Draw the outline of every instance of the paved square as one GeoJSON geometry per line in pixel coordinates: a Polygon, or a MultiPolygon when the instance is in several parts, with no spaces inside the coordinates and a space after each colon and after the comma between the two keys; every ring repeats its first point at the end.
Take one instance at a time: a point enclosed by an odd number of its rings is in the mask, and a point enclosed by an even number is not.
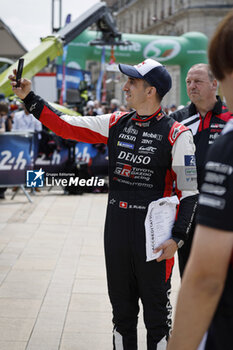
{"type": "MultiPolygon", "coordinates": [[[[0,350],[111,350],[112,338],[111,309],[107,294],[103,244],[103,232],[107,198],[107,194],[87,194],[72,196],[64,195],[62,189],[55,188],[49,192],[45,189],[33,196],[33,204],[29,203],[23,193],[19,192],[15,198],[11,201],[11,189],[6,190],[6,200],[0,201],[0,350]]],[[[171,302],[175,304],[180,281],[176,264],[173,272],[171,302]]],[[[145,350],[145,330],[140,314],[139,325],[139,350],[145,350]]]]}

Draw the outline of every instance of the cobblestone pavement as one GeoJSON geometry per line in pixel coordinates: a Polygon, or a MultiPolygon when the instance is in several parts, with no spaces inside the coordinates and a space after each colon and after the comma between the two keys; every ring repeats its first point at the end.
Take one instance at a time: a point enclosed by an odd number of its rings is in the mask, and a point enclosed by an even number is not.
{"type": "MultiPolygon", "coordinates": [[[[112,338],[111,310],[107,293],[103,246],[103,229],[107,198],[107,194],[86,194],[74,196],[64,195],[62,189],[56,188],[49,192],[44,189],[32,197],[34,203],[29,203],[23,192],[19,192],[12,201],[12,192],[9,188],[6,193],[6,199],[0,201],[0,350],[111,350],[112,338]]],[[[174,307],[180,282],[176,263],[173,275],[171,300],[174,307]]],[[[139,323],[139,350],[145,350],[145,330],[140,314],[139,323]]]]}

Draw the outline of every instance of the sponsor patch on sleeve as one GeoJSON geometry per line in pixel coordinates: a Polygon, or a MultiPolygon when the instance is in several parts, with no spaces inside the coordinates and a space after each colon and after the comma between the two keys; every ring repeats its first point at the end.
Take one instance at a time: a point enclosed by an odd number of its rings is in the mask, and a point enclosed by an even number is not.
{"type": "Polygon", "coordinates": [[[188,128],[187,127],[183,125],[178,122],[175,122],[171,128],[168,136],[168,139],[171,145],[173,145],[180,134],[184,131],[188,130],[188,128]]]}
{"type": "Polygon", "coordinates": [[[196,160],[195,155],[186,155],[185,154],[184,159],[185,166],[196,166],[196,160]]]}

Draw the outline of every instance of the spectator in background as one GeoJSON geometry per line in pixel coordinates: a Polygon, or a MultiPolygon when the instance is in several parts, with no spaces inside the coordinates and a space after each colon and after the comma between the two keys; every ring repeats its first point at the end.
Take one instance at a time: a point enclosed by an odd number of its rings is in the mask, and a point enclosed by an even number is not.
{"type": "Polygon", "coordinates": [[[97,114],[96,110],[95,109],[95,105],[94,101],[90,100],[87,103],[84,111],[85,115],[92,116],[96,116],[97,114]]]}
{"type": "Polygon", "coordinates": [[[8,132],[12,131],[12,128],[14,119],[14,115],[15,113],[18,109],[18,104],[17,104],[13,102],[9,104],[9,110],[7,118],[5,122],[5,126],[6,132],[8,132]]]}
{"type": "Polygon", "coordinates": [[[0,132],[5,132],[6,130],[5,124],[8,116],[8,107],[7,103],[3,102],[0,102],[0,132]]]}
{"type": "Polygon", "coordinates": [[[13,109],[14,111],[15,106],[15,105],[10,106],[9,108],[8,103],[2,101],[1,103],[0,101],[0,128],[1,132],[7,132],[11,131],[12,127],[14,114],[13,109]]]}
{"type": "MultiPolygon", "coordinates": [[[[201,189],[202,177],[202,171],[204,167],[206,154],[209,147],[220,134],[227,121],[232,118],[232,114],[228,110],[225,104],[221,100],[219,96],[216,96],[217,82],[209,66],[206,64],[201,63],[195,65],[190,68],[187,74],[186,81],[187,93],[191,101],[191,104],[169,115],[173,118],[191,129],[194,136],[194,141],[196,148],[197,177],[199,190],[201,189]]],[[[178,250],[180,275],[182,276],[188,259],[190,254],[191,246],[195,229],[195,215],[194,218],[188,239],[185,243],[182,248],[178,250]]]]}
{"type": "Polygon", "coordinates": [[[169,115],[169,110],[168,106],[164,106],[163,109],[166,114],[169,115]]]}
{"type": "MultiPolygon", "coordinates": [[[[197,221],[198,225],[196,231],[190,258],[187,265],[178,299],[175,321],[171,339],[168,346],[168,350],[231,350],[233,346],[233,222],[232,218],[233,198],[233,120],[231,119],[227,124],[222,133],[210,148],[206,160],[204,181],[199,200],[199,207],[197,221]]],[[[216,77],[219,81],[229,109],[233,114],[233,10],[221,21],[210,43],[209,50],[209,60],[211,68],[216,77]]]]}
{"type": "Polygon", "coordinates": [[[170,107],[170,109],[169,114],[170,114],[176,111],[177,110],[177,106],[174,104],[173,103],[170,107]]]}
{"type": "Polygon", "coordinates": [[[97,100],[95,100],[94,103],[94,107],[97,115],[102,115],[103,113],[102,107],[100,102],[97,100]]]}
{"type": "Polygon", "coordinates": [[[28,112],[24,105],[23,106],[23,110],[15,113],[14,118],[13,126],[12,127],[12,131],[24,131],[41,132],[42,130],[42,125],[33,115],[28,112]]]}
{"type": "Polygon", "coordinates": [[[5,124],[5,131],[8,132],[12,131],[13,122],[14,118],[14,113],[9,113],[6,119],[5,124]]]}
{"type": "Polygon", "coordinates": [[[96,109],[95,111],[94,107],[88,107],[86,113],[87,116],[96,116],[97,114],[96,109]]]}
{"type": "MultiPolygon", "coordinates": [[[[8,116],[8,104],[2,101],[0,103],[0,133],[4,133],[6,130],[6,124],[8,116]]],[[[5,187],[0,187],[0,199],[5,199],[5,192],[7,188],[5,187]]]]}
{"type": "Polygon", "coordinates": [[[114,112],[119,110],[119,108],[120,104],[118,100],[114,98],[114,100],[113,98],[110,102],[110,105],[111,113],[115,113],[114,112]]]}
{"type": "Polygon", "coordinates": [[[104,103],[102,107],[103,115],[106,114],[111,113],[111,109],[109,105],[105,104],[104,103]]]}
{"type": "MultiPolygon", "coordinates": [[[[28,112],[26,108],[23,103],[23,110],[20,111],[15,113],[14,118],[13,126],[12,127],[12,131],[27,131],[36,133],[36,137],[38,137],[38,140],[41,140],[42,125],[33,115],[28,112]]],[[[18,190],[18,187],[14,187],[13,190],[14,192],[18,190]]],[[[39,188],[35,188],[35,191],[39,192],[40,190],[39,188]]]]}

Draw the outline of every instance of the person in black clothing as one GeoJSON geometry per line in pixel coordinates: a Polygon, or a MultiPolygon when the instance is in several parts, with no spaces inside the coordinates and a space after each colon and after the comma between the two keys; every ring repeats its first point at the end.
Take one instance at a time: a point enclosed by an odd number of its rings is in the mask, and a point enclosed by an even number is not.
{"type": "MultiPolygon", "coordinates": [[[[233,117],[219,96],[216,96],[217,82],[208,65],[201,63],[191,67],[187,74],[186,80],[187,92],[191,102],[191,104],[169,115],[184,125],[191,129],[194,137],[194,141],[196,148],[196,163],[197,169],[198,189],[201,190],[202,179],[202,175],[204,167],[206,154],[209,147],[220,134],[228,120],[233,117]]],[[[185,243],[182,248],[178,250],[180,275],[182,276],[188,259],[189,258],[195,227],[195,217],[194,217],[188,240],[185,243]]]]}
{"type": "MultiPolygon", "coordinates": [[[[7,130],[6,129],[6,121],[8,117],[8,104],[4,102],[0,102],[0,133],[2,132],[9,131],[7,130]]],[[[5,187],[0,187],[0,199],[5,199],[5,192],[7,188],[5,187]]]]}
{"type": "MultiPolygon", "coordinates": [[[[109,165],[109,195],[105,229],[105,253],[109,296],[113,310],[114,335],[113,339],[114,349],[137,350],[137,323],[139,308],[139,297],[142,301],[144,312],[144,320],[147,330],[147,350],[165,349],[171,326],[171,306],[169,300],[170,282],[175,253],[185,239],[189,228],[197,193],[195,170],[193,137],[190,130],[165,114],[161,108],[160,103],[163,97],[171,89],[171,78],[165,67],[150,58],[140,64],[133,66],[120,64],[119,69],[129,77],[123,88],[129,108],[135,108],[130,112],[116,112],[104,115],[76,117],[61,114],[32,92],[30,82],[25,79],[21,80],[20,88],[12,89],[23,100],[29,111],[49,128],[62,137],[90,143],[103,143],[108,145],[109,165]],[[172,236],[159,246],[156,251],[163,254],[158,258],[147,262],[146,252],[145,221],[149,204],[154,201],[161,200],[161,212],[164,204],[164,197],[172,197],[174,180],[176,182],[177,192],[180,202],[172,231],[172,236]],[[192,175],[185,175],[189,170],[192,175]]],[[[15,76],[10,76],[13,87],[15,76]]]]}
{"type": "MultiPolygon", "coordinates": [[[[208,151],[205,165],[202,189],[199,198],[197,221],[197,226],[190,258],[185,271],[177,304],[174,328],[167,350],[232,350],[233,346],[233,238],[233,222],[232,218],[233,198],[233,121],[231,118],[226,125],[223,131],[208,151]]],[[[233,10],[220,23],[210,43],[209,50],[209,61],[213,72],[218,79],[230,111],[233,113],[233,10]]]]}
{"type": "Polygon", "coordinates": [[[4,102],[0,102],[0,132],[5,132],[6,130],[6,120],[8,116],[8,104],[4,102]]]}

